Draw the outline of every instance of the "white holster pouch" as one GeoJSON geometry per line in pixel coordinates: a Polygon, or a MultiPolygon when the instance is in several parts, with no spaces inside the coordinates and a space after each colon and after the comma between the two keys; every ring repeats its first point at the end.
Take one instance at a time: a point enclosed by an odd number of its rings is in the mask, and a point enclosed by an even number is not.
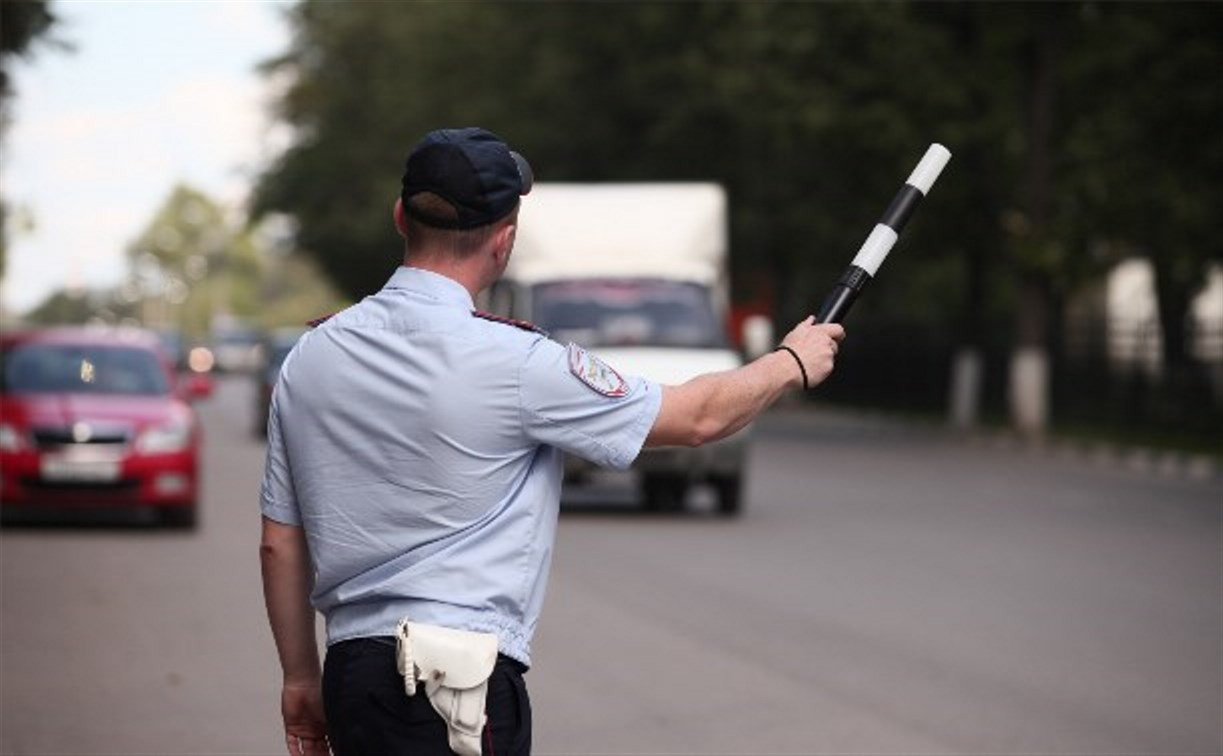
{"type": "Polygon", "coordinates": [[[486,721],[485,704],[488,682],[496,662],[498,651],[498,638],[495,634],[466,631],[412,622],[405,618],[397,626],[397,669],[404,677],[407,696],[415,696],[418,683],[423,685],[431,704],[447,724],[450,749],[461,756],[481,756],[481,734],[486,721]]]}

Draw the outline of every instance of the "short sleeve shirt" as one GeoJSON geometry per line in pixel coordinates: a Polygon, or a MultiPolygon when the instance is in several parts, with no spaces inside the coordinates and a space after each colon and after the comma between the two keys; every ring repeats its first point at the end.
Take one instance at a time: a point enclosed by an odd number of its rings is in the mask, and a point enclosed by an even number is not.
{"type": "Polygon", "coordinates": [[[560,497],[563,451],[618,470],[629,466],[639,452],[661,406],[661,387],[645,379],[623,375],[577,346],[558,344],[537,331],[477,315],[468,290],[449,278],[415,268],[400,267],[381,291],[335,316],[302,337],[282,367],[271,405],[261,509],[270,520],[304,527],[316,571],[312,602],[326,616],[328,643],[356,637],[391,635],[400,618],[498,634],[502,652],[527,664],[547,581],[560,497]]]}

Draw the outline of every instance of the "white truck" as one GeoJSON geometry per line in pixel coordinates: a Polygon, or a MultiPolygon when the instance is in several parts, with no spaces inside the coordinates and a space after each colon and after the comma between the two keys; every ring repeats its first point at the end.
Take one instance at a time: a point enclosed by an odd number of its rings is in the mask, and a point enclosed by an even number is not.
{"type": "MultiPolygon", "coordinates": [[[[721,185],[704,183],[552,184],[537,184],[522,204],[516,243],[506,274],[489,294],[488,307],[497,314],[531,321],[562,343],[572,342],[589,349],[621,373],[638,375],[666,384],[677,384],[702,373],[741,366],[741,355],[728,344],[727,199],[721,185]]],[[[651,509],[683,509],[693,484],[708,483],[715,493],[717,511],[730,517],[740,511],[749,432],[742,431],[725,440],[699,448],[645,449],[633,466],[644,506],[651,509]]],[[[581,485],[594,469],[572,457],[566,463],[566,486],[581,485]]]]}

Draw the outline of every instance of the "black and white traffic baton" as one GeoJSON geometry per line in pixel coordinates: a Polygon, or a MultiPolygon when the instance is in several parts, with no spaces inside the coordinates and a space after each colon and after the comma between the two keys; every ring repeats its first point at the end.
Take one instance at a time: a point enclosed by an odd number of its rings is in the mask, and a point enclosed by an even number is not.
{"type": "Polygon", "coordinates": [[[935,143],[931,145],[910,176],[895,197],[833,289],[825,299],[814,319],[821,323],[839,323],[848,312],[860,292],[874,276],[921,200],[928,192],[950,158],[950,153],[943,145],[935,143]]]}

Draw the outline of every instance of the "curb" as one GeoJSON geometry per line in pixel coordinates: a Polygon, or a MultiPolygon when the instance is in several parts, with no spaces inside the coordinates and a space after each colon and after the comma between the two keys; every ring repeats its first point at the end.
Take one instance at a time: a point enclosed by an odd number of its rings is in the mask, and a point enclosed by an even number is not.
{"type": "Polygon", "coordinates": [[[798,406],[790,405],[766,415],[764,422],[771,427],[792,429],[818,427],[856,431],[873,435],[926,435],[948,443],[977,448],[1034,455],[1074,464],[1085,464],[1098,468],[1122,469],[1143,476],[1206,482],[1223,478],[1223,459],[1209,454],[1050,436],[1032,439],[1008,429],[991,430],[983,429],[958,430],[944,425],[926,424],[883,412],[861,411],[829,406],[798,406]]]}
{"type": "Polygon", "coordinates": [[[1223,476],[1223,464],[1210,455],[1138,446],[1127,446],[1105,442],[1084,441],[1054,437],[1042,439],[1026,439],[1012,431],[973,431],[959,432],[946,429],[945,434],[952,439],[958,437],[967,446],[1039,455],[1071,463],[1085,463],[1098,468],[1124,469],[1140,475],[1199,481],[1209,481],[1223,476]]]}

